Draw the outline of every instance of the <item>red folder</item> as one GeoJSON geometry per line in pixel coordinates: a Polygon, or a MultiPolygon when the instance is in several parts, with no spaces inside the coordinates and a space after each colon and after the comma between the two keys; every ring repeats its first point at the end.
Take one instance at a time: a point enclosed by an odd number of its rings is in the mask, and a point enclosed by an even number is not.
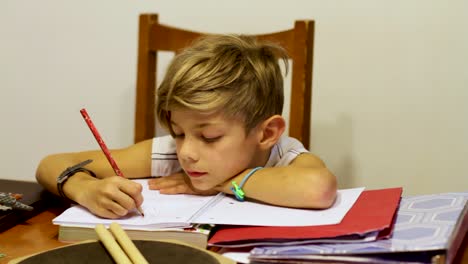
{"type": "Polygon", "coordinates": [[[388,237],[391,233],[393,225],[393,220],[399,204],[402,192],[402,187],[397,188],[392,188],[373,190],[365,190],[339,224],[316,226],[286,227],[244,226],[221,226],[208,241],[209,245],[221,246],[224,244],[234,244],[238,242],[244,243],[249,241],[276,240],[287,241],[332,238],[349,235],[362,235],[370,232],[379,231],[379,238],[388,237]]]}

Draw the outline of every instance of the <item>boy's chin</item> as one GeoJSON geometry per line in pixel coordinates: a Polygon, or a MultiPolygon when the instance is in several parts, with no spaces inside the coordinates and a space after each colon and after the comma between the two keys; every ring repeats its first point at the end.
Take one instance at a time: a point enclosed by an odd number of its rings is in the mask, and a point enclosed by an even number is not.
{"type": "Polygon", "coordinates": [[[214,187],[210,185],[211,186],[205,185],[197,185],[193,184],[192,186],[195,192],[204,195],[209,195],[218,193],[218,191],[214,189],[214,187]]]}
{"type": "Polygon", "coordinates": [[[194,185],[194,188],[196,192],[203,192],[208,191],[212,189],[212,188],[210,185],[209,187],[205,185],[194,185]]]}

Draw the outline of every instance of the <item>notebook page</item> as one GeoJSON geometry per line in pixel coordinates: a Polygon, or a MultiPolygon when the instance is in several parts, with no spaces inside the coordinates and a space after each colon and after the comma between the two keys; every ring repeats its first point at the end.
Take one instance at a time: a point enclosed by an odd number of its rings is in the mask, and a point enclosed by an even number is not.
{"type": "Polygon", "coordinates": [[[198,216],[193,223],[223,224],[236,225],[271,226],[306,226],[323,225],[338,224],[356,201],[364,189],[364,187],[338,190],[337,198],[332,207],[324,210],[302,209],[298,209],[282,207],[246,201],[242,202],[236,200],[231,196],[225,196],[218,202],[206,210],[204,214],[198,216]]]}

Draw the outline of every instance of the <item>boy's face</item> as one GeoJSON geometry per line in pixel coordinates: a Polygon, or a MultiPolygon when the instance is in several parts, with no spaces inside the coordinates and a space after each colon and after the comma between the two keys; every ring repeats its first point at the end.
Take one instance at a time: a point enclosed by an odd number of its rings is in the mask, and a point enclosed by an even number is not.
{"type": "Polygon", "coordinates": [[[201,190],[209,190],[233,177],[248,168],[261,165],[261,159],[258,147],[258,134],[255,128],[247,135],[242,121],[238,119],[227,119],[220,113],[207,114],[189,110],[176,110],[171,112],[171,123],[175,136],[178,158],[182,167],[196,189],[201,190]]]}

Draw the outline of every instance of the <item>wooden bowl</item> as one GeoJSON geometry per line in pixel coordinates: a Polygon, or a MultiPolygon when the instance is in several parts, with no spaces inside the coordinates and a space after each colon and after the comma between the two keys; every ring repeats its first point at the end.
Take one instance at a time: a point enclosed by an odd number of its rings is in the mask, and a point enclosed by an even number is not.
{"type": "MultiPolygon", "coordinates": [[[[164,263],[179,264],[177,263],[206,264],[234,264],[235,262],[216,253],[176,241],[153,241],[135,240],[133,242],[149,263],[156,263],[160,264],[164,263]]],[[[103,244],[98,241],[86,241],[84,242],[62,247],[13,260],[8,263],[15,264],[62,263],[70,264],[81,263],[91,263],[110,264],[115,263],[110,255],[106,250],[103,244]]]]}

